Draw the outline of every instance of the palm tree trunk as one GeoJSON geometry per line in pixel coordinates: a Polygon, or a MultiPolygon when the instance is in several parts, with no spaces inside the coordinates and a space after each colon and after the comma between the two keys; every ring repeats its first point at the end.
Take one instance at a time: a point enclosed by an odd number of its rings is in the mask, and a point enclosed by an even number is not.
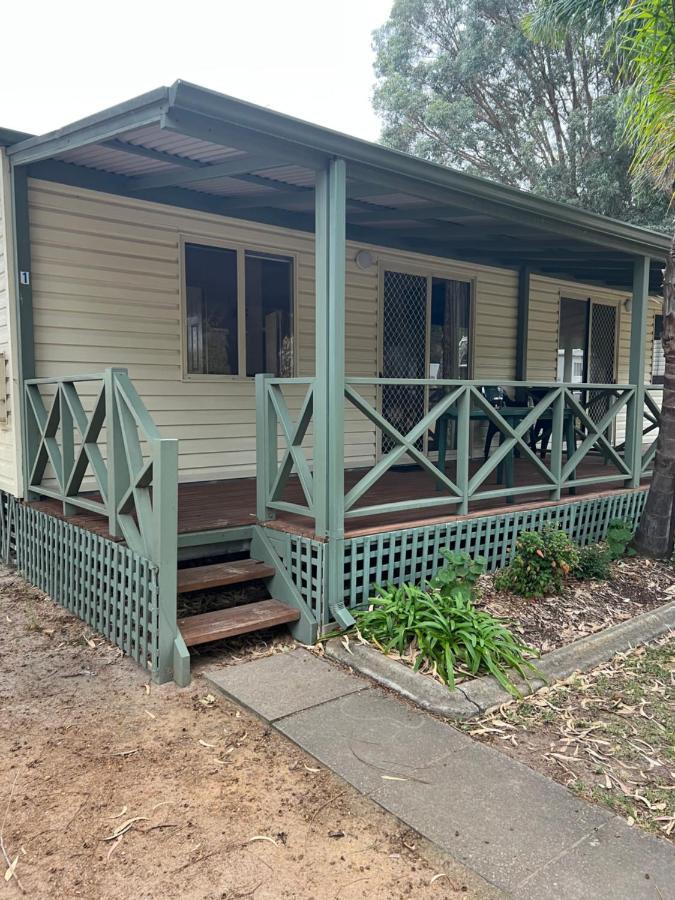
{"type": "Polygon", "coordinates": [[[635,548],[645,555],[656,558],[668,558],[672,556],[675,531],[675,235],[664,269],[664,317],[662,338],[665,361],[665,372],[663,396],[653,473],[646,504],[634,542],[635,548]]]}

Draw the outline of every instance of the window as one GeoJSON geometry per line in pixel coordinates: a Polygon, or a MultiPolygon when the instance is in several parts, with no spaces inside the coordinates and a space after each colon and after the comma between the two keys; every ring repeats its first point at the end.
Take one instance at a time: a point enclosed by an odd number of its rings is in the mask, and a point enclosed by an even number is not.
{"type": "Polygon", "coordinates": [[[663,322],[663,315],[656,315],[654,318],[654,332],[652,350],[652,384],[663,384],[665,373],[665,358],[662,344],[663,322]]]}
{"type": "Polygon", "coordinates": [[[186,365],[188,374],[253,376],[259,372],[269,372],[279,376],[291,376],[293,369],[293,260],[287,257],[191,243],[185,244],[186,365]]]}
{"type": "Polygon", "coordinates": [[[252,376],[259,372],[268,372],[284,377],[291,377],[293,352],[292,339],[292,260],[285,257],[259,254],[247,251],[245,255],[246,348],[246,374],[252,376]]]}

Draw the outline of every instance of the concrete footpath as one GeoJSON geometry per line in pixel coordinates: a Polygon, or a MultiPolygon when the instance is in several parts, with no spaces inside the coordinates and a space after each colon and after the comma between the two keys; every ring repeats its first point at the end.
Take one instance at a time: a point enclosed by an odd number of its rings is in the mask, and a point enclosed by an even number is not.
{"type": "Polygon", "coordinates": [[[235,666],[213,669],[204,673],[211,686],[256,714],[357,789],[460,862],[517,900],[675,900],[675,850],[664,841],[643,834],[609,812],[587,804],[558,784],[378,688],[370,682],[300,649],[235,666]]]}

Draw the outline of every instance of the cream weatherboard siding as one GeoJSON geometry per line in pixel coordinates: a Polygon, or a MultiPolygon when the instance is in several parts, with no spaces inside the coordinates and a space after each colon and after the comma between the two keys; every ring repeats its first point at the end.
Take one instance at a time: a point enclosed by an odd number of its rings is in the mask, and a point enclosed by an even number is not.
{"type": "MultiPolygon", "coordinates": [[[[181,480],[194,480],[255,474],[255,408],[253,379],[228,377],[184,377],[182,356],[181,269],[181,240],[213,242],[292,255],[295,259],[296,295],[295,340],[296,375],[311,375],[314,370],[314,253],[310,234],[43,182],[30,181],[30,204],[36,368],[39,376],[96,372],[108,366],[126,367],[162,433],[179,439],[181,480]]],[[[518,279],[516,271],[369,246],[377,263],[365,272],[355,265],[355,255],[367,245],[349,243],[347,257],[346,362],[348,376],[376,376],[380,368],[380,275],[386,268],[471,281],[473,298],[474,378],[513,380],[515,372],[518,279]]],[[[534,276],[531,281],[528,352],[528,379],[550,381],[556,374],[559,295],[591,298],[618,306],[620,327],[618,381],[626,379],[630,316],[623,310],[624,293],[534,276]]],[[[378,450],[375,429],[349,405],[345,425],[345,454],[348,467],[370,464],[378,450]]],[[[298,409],[304,388],[294,387],[289,393],[291,409],[298,409]]],[[[375,389],[362,387],[363,394],[374,404],[375,389]]],[[[652,315],[648,338],[651,366],[652,315]]],[[[306,444],[311,454],[311,427],[306,444]]]]}
{"type": "Polygon", "coordinates": [[[3,356],[4,380],[0,387],[4,394],[6,413],[4,421],[0,422],[0,489],[16,495],[20,494],[20,467],[18,463],[18,399],[16,395],[18,380],[16,369],[16,339],[11,298],[15,289],[14,282],[13,248],[10,224],[12,220],[11,211],[9,168],[4,152],[0,148],[0,352],[3,356]]]}
{"type": "MultiPolygon", "coordinates": [[[[179,439],[181,479],[188,480],[254,475],[255,461],[255,408],[253,379],[206,377],[187,379],[183,377],[180,238],[232,244],[293,255],[296,261],[296,374],[311,375],[314,369],[314,275],[313,236],[304,233],[43,182],[30,181],[30,203],[36,367],[38,376],[95,372],[109,366],[126,367],[162,433],[179,439]]],[[[376,376],[378,371],[379,271],[390,267],[473,281],[474,293],[475,377],[513,378],[515,370],[517,276],[515,272],[371,247],[378,264],[363,272],[352,261],[363,245],[348,245],[346,352],[347,375],[376,376]]],[[[377,450],[375,430],[353,407],[347,407],[345,453],[349,467],[371,463],[377,450]]],[[[300,404],[300,389],[295,389],[293,408],[300,404]]],[[[374,390],[363,391],[374,402],[374,390]]]]}

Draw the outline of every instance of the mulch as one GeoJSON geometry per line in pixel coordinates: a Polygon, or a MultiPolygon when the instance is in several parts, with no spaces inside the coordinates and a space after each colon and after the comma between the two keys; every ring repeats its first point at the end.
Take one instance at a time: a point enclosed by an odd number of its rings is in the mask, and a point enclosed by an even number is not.
{"type": "Polygon", "coordinates": [[[535,599],[528,599],[494,589],[494,575],[483,576],[479,583],[481,596],[478,605],[494,615],[509,619],[511,627],[524,642],[542,652],[547,652],[663,605],[675,598],[675,568],[669,564],[636,557],[615,562],[612,567],[612,575],[608,581],[570,582],[561,595],[535,599]]]}

